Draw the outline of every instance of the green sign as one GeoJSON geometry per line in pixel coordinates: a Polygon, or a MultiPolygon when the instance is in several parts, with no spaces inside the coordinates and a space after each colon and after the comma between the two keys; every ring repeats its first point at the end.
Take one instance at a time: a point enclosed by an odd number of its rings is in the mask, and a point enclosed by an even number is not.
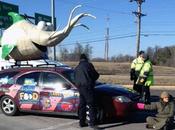
{"type": "MultiPolygon", "coordinates": [[[[51,23],[52,22],[52,18],[50,16],[44,15],[43,14],[35,13],[35,24],[38,24],[39,21],[45,21],[45,22],[50,22],[51,23]]],[[[55,27],[56,27],[56,18],[54,18],[54,25],[55,25],[55,27]]],[[[55,29],[56,29],[56,28],[55,29]]]]}
{"type": "Polygon", "coordinates": [[[14,12],[18,13],[19,11],[18,6],[16,5],[11,4],[0,1],[0,28],[7,28],[8,27],[12,24],[12,20],[10,16],[8,16],[8,12],[14,12]]]}

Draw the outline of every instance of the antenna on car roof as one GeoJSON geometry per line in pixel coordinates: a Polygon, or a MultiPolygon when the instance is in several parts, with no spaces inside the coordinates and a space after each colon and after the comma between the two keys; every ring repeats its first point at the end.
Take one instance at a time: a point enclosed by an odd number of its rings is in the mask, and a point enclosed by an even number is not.
{"type": "Polygon", "coordinates": [[[54,63],[49,63],[49,61],[46,61],[49,59],[44,59],[46,58],[42,59],[45,63],[46,64],[40,64],[35,66],[40,67],[55,67],[58,66],[54,63]]]}
{"type": "Polygon", "coordinates": [[[46,64],[48,65],[50,63],[46,60],[48,59],[43,59],[46,64]]]}

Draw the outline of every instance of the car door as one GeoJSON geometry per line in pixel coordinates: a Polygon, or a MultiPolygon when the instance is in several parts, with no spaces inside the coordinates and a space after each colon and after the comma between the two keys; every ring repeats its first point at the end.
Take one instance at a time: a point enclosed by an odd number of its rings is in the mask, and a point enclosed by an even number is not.
{"type": "Polygon", "coordinates": [[[16,85],[20,85],[21,86],[18,92],[18,96],[19,108],[23,110],[39,110],[40,108],[39,103],[40,105],[39,100],[40,96],[39,95],[40,90],[39,87],[39,82],[40,72],[31,72],[27,73],[22,75],[23,76],[18,77],[18,79],[16,81],[16,85]]]}
{"type": "Polygon", "coordinates": [[[70,82],[60,74],[59,73],[49,72],[42,72],[42,89],[40,92],[40,101],[42,108],[43,111],[63,112],[64,113],[72,113],[76,112],[78,107],[78,103],[77,99],[76,90],[75,90],[70,82]]]}

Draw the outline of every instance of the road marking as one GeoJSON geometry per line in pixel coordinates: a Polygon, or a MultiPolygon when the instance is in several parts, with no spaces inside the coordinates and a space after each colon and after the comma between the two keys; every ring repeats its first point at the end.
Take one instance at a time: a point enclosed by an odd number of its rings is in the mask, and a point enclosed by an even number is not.
{"type": "MultiPolygon", "coordinates": [[[[58,129],[58,128],[66,126],[71,125],[78,122],[77,119],[76,121],[68,122],[69,123],[64,123],[57,125],[50,126],[46,128],[36,129],[39,130],[51,130],[58,129]]],[[[78,127],[77,129],[79,130],[78,127]]],[[[64,129],[66,129],[65,127],[64,129]]],[[[76,128],[75,127],[75,129],[76,129],[76,128]]],[[[69,130],[70,130],[70,129],[69,128],[69,130]]]]}

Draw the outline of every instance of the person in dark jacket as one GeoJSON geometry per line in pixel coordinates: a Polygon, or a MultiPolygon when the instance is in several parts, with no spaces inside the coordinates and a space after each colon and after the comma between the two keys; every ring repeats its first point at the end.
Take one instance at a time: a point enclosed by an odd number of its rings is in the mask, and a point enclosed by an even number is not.
{"type": "Polygon", "coordinates": [[[173,125],[174,112],[175,106],[173,99],[173,98],[170,94],[165,91],[161,93],[160,98],[160,102],[156,102],[151,104],[152,105],[147,105],[140,103],[137,104],[138,108],[148,110],[157,110],[158,113],[157,113],[155,117],[152,117],[150,116],[146,118],[147,123],[146,127],[149,128],[159,130],[161,129],[166,130],[171,130],[171,128],[173,125]]]}
{"type": "Polygon", "coordinates": [[[99,78],[99,74],[98,73],[95,69],[92,63],[89,62],[87,56],[85,54],[81,54],[80,59],[80,61],[78,65],[75,69],[75,84],[77,87],[79,91],[80,95],[79,112],[79,119],[80,119],[79,123],[80,127],[83,127],[88,125],[85,123],[86,119],[86,113],[87,105],[89,108],[89,112],[90,120],[89,124],[91,128],[95,127],[96,117],[95,111],[94,94],[95,81],[99,78]]]}

